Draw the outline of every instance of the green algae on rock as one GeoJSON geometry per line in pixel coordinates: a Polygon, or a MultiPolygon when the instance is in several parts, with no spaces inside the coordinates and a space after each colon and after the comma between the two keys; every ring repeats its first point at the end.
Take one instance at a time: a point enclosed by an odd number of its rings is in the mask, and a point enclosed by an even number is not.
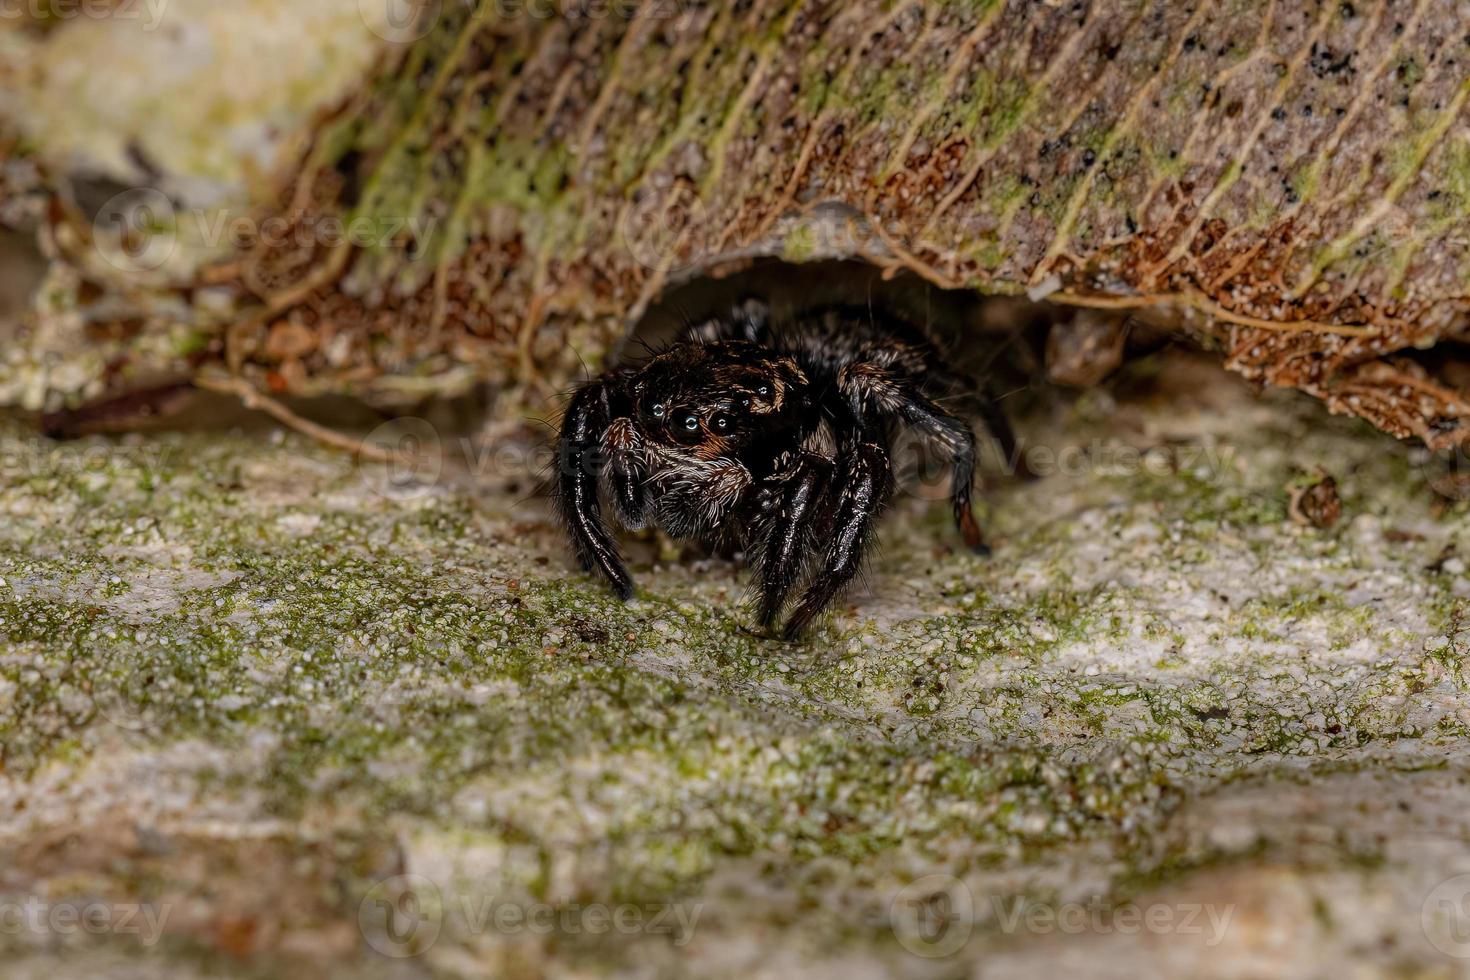
{"type": "MultiPolygon", "coordinates": [[[[1418,930],[1417,909],[1470,838],[1448,815],[1464,797],[1464,567],[1433,560],[1464,531],[1461,508],[1435,519],[1423,501],[1424,469],[1361,425],[1329,420],[1307,400],[1276,395],[1268,404],[1177,356],[1132,395],[1090,393],[1029,426],[1029,443],[1060,462],[1036,483],[997,485],[986,495],[998,550],[989,561],[947,547],[944,508],[915,494],[899,498],[864,590],[800,647],[747,634],[735,565],[632,543],[643,591],[626,606],[571,569],[549,514],[486,454],[411,488],[294,437],[193,434],[49,444],[12,425],[0,432],[0,746],[0,850],[13,886],[29,893],[167,903],[174,911],[149,962],[227,972],[244,962],[290,973],[375,971],[388,934],[375,900],[409,886],[436,910],[438,931],[420,947],[386,946],[427,975],[491,969],[574,969],[605,976],[640,962],[719,975],[864,963],[924,973],[900,901],[939,892],[973,901],[965,942],[934,969],[1055,957],[1055,932],[1015,930],[1014,910],[1264,901],[1319,887],[1320,914],[1342,923],[1374,906],[1403,963],[1427,969],[1439,955],[1418,930]],[[1298,472],[1319,465],[1337,475],[1347,516],[1336,530],[1305,529],[1285,518],[1287,487],[1298,472]],[[691,931],[587,935],[576,912],[595,904],[680,908],[691,931]],[[551,933],[487,927],[485,902],[557,910],[551,933]],[[250,884],[267,880],[281,907],[261,905],[250,884]],[[1337,804],[1370,786],[1383,805],[1337,804]],[[44,841],[96,840],[96,853],[44,841]],[[1147,434],[1124,453],[1118,432],[1147,434]],[[1380,829],[1409,834],[1385,846],[1380,829]]],[[[1235,917],[1213,945],[1179,946],[1185,963],[1255,962],[1275,948],[1256,924],[1235,917]]],[[[75,964],[145,952],[116,936],[74,949],[75,964]]],[[[1108,963],[1142,955],[1126,934],[1091,935],[1108,963]]],[[[47,954],[26,936],[0,935],[5,953],[30,963],[47,954]]],[[[1355,956],[1342,929],[1323,934],[1320,956],[1355,956]]]]}

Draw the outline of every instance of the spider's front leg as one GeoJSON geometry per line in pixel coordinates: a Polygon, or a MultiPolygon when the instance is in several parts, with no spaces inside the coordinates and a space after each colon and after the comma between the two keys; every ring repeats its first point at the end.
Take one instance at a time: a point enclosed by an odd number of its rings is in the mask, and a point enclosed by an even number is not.
{"type": "Polygon", "coordinates": [[[557,444],[557,499],[560,512],[583,567],[589,571],[595,569],[604,575],[622,599],[630,599],[633,594],[633,583],[602,518],[599,485],[603,462],[601,449],[604,435],[611,424],[610,402],[612,382],[604,379],[583,386],[575,393],[564,418],[557,444]]]}
{"type": "Polygon", "coordinates": [[[892,478],[888,451],[876,441],[856,441],[839,452],[835,476],[823,498],[830,515],[821,524],[831,527],[831,538],[816,572],[784,629],[784,638],[795,640],[856,575],[874,535],[876,520],[892,491],[892,478]]]}
{"type": "Polygon", "coordinates": [[[802,576],[816,533],[816,522],[822,512],[822,504],[832,476],[832,463],[816,453],[804,452],[799,455],[784,474],[767,480],[757,499],[756,542],[753,563],[756,569],[759,600],[758,622],[763,629],[771,628],[785,605],[789,594],[802,576]]]}

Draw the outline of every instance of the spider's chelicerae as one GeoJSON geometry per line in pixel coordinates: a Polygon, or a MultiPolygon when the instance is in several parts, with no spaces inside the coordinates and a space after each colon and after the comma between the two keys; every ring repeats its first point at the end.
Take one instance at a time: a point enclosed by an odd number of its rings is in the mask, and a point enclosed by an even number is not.
{"type": "Polygon", "coordinates": [[[570,399],[558,440],[557,494],[560,511],[583,567],[605,575],[620,596],[630,598],[634,586],[602,515],[606,502],[619,522],[633,531],[654,523],[675,538],[693,537],[745,547],[752,564],[760,625],[772,628],[798,586],[805,586],[783,628],[786,639],[796,639],[856,575],[895,482],[889,455],[894,436],[906,427],[951,460],[953,514],[968,546],[986,551],[970,502],[977,447],[971,427],[939,402],[966,395],[1008,458],[1014,458],[1014,440],[1002,412],[977,386],[945,366],[933,345],[914,327],[865,310],[827,307],[778,324],[752,299],[725,316],[699,323],[641,366],[616,368],[578,388],[570,399]]]}

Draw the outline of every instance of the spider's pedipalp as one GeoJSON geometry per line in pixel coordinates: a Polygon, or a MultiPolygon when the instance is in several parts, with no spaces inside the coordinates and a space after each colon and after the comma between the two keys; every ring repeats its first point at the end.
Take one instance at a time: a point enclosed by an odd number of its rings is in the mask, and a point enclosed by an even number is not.
{"type": "Polygon", "coordinates": [[[750,471],[736,460],[671,459],[672,453],[662,452],[655,455],[664,460],[664,466],[656,479],[659,495],[657,510],[660,527],[675,537],[709,536],[720,527],[743,500],[752,483],[750,471]]]}

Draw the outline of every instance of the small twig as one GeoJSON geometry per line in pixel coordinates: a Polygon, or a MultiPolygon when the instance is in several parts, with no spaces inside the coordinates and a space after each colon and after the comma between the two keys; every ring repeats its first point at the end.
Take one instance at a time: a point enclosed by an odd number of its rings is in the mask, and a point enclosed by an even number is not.
{"type": "Polygon", "coordinates": [[[325,260],[319,263],[299,282],[279,291],[261,297],[264,307],[256,313],[262,320],[278,314],[302,303],[315,292],[339,279],[346,269],[354,251],[352,243],[343,242],[332,246],[325,260]]]}
{"type": "Polygon", "coordinates": [[[1184,308],[1191,308],[1219,320],[1239,325],[1273,331],[1293,333],[1320,333],[1352,337],[1376,336],[1377,331],[1370,326],[1327,323],[1312,320],[1278,321],[1267,320],[1232,311],[1193,291],[1165,294],[1144,294],[1133,296],[1116,296],[1077,294],[1062,291],[1046,296],[1047,301],[1077,306],[1106,309],[1133,309],[1166,304],[1174,304],[1184,308]]]}
{"type": "Polygon", "coordinates": [[[1182,297],[1175,294],[1110,295],[1106,294],[1078,294],[1060,290],[1046,296],[1043,301],[1093,309],[1110,310],[1132,310],[1182,301],[1182,297]]]}
{"type": "Polygon", "coordinates": [[[218,377],[205,375],[196,377],[193,383],[199,388],[238,398],[247,409],[265,412],[283,424],[311,438],[349,453],[356,457],[384,463],[400,461],[402,457],[398,454],[336,431],[304,418],[274,399],[264,394],[242,377],[218,377]]]}
{"type": "Polygon", "coordinates": [[[900,266],[905,267],[919,276],[946,290],[959,289],[962,284],[921,260],[886,232],[877,216],[870,213],[864,216],[865,222],[891,254],[893,262],[884,263],[884,280],[890,280],[900,266]]]}

